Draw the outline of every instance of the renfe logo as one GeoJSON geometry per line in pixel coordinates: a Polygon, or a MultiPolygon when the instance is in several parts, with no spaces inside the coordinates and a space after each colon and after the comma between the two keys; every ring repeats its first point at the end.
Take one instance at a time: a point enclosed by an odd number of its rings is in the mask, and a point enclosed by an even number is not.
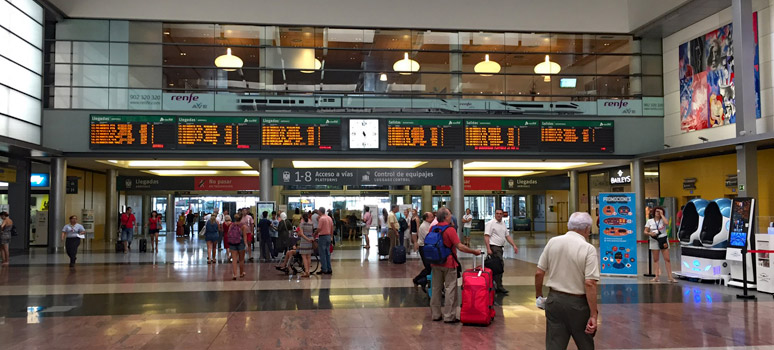
{"type": "Polygon", "coordinates": [[[618,100],[620,101],[612,101],[604,102],[603,105],[605,107],[615,107],[619,109],[622,109],[628,107],[629,102],[622,100],[618,100]]]}
{"type": "Polygon", "coordinates": [[[174,95],[170,96],[170,100],[173,101],[185,101],[189,103],[191,103],[195,102],[199,100],[199,96],[197,96],[192,93],[188,94],[190,95],[174,95]]]}

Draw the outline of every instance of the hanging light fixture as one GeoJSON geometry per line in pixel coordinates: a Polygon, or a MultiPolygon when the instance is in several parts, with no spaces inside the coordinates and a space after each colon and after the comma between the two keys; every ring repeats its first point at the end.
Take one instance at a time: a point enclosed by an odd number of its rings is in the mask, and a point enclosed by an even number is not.
{"type": "Polygon", "coordinates": [[[395,62],[393,66],[394,71],[398,72],[402,75],[409,75],[413,72],[419,71],[420,67],[418,62],[408,58],[409,53],[404,53],[404,58],[395,62]]]}
{"type": "Polygon", "coordinates": [[[538,64],[534,67],[534,71],[536,74],[540,74],[544,76],[544,82],[550,82],[551,80],[550,75],[557,74],[561,71],[560,65],[555,62],[550,61],[549,55],[545,55],[545,61],[538,64]]]}
{"type": "Polygon", "coordinates": [[[238,57],[231,54],[231,49],[227,47],[227,53],[216,58],[214,62],[216,67],[221,68],[226,71],[234,71],[243,67],[243,61],[238,57]]]}
{"type": "Polygon", "coordinates": [[[478,73],[482,76],[491,76],[496,73],[500,72],[501,68],[500,64],[494,61],[489,61],[489,54],[485,54],[485,60],[480,62],[474,66],[474,72],[478,73]]]}
{"type": "Polygon", "coordinates": [[[310,73],[314,73],[314,71],[319,70],[321,69],[322,65],[321,61],[316,58],[314,60],[314,70],[302,70],[299,72],[308,74],[310,73]]]}
{"type": "Polygon", "coordinates": [[[380,76],[380,81],[386,82],[388,79],[386,74],[385,73],[381,73],[380,76]]]}

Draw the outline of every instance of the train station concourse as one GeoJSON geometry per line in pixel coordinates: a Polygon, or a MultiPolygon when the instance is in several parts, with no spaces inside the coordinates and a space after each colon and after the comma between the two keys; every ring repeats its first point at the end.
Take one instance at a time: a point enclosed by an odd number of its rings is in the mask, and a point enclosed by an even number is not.
{"type": "Polygon", "coordinates": [[[693,349],[774,350],[774,121],[774,0],[414,1],[225,1],[0,0],[0,349],[548,349],[693,349]]]}

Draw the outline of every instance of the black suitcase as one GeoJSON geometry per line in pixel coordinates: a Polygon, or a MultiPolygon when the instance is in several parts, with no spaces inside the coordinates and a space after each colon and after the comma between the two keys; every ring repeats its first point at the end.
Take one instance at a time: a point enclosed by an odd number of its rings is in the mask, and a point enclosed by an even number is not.
{"type": "Polygon", "coordinates": [[[388,256],[389,254],[390,243],[390,239],[387,237],[382,237],[378,239],[378,255],[381,256],[388,256]]]}
{"type": "Polygon", "coordinates": [[[139,248],[139,252],[147,252],[147,239],[143,238],[141,240],[140,238],[139,248]]]}
{"type": "Polygon", "coordinates": [[[406,262],[406,250],[405,246],[401,245],[396,245],[393,249],[393,257],[392,262],[396,264],[402,264],[406,262]]]}
{"type": "Polygon", "coordinates": [[[115,252],[118,253],[122,253],[124,250],[123,242],[121,241],[117,241],[115,245],[115,252]]]}

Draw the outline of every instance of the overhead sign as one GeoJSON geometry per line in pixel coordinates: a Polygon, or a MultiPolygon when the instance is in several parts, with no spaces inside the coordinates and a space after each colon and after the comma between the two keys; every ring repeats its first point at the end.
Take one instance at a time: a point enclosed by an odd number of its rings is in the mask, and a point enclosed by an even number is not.
{"type": "MultiPolygon", "coordinates": [[[[464,191],[497,191],[502,189],[502,177],[464,177],[464,191]]],[[[436,186],[435,189],[440,191],[447,190],[445,191],[451,190],[451,186],[436,186]]]]}
{"type": "Polygon", "coordinates": [[[90,149],[126,149],[130,150],[147,149],[164,149],[174,145],[176,132],[175,117],[171,116],[103,115],[92,114],[90,118],[90,149]]]}
{"type": "Polygon", "coordinates": [[[30,183],[31,187],[49,187],[49,174],[41,173],[33,173],[30,177],[30,183]]]}
{"type": "Polygon", "coordinates": [[[434,185],[451,183],[451,169],[445,168],[390,169],[307,169],[285,168],[273,168],[273,184],[294,186],[299,185],[333,185],[337,186],[348,185],[360,186],[365,185],[398,186],[413,185],[434,185]]]}
{"type": "Polygon", "coordinates": [[[259,176],[246,176],[242,177],[220,176],[198,176],[194,178],[195,186],[195,190],[200,191],[239,191],[260,190],[260,180],[259,176]]]}
{"type": "Polygon", "coordinates": [[[624,168],[619,169],[610,171],[610,179],[609,181],[611,185],[617,185],[630,184],[632,181],[630,171],[630,169],[624,168]]]}
{"type": "Polygon", "coordinates": [[[182,191],[194,189],[194,177],[132,177],[118,176],[117,187],[119,191],[123,190],[127,191],[136,190],[168,190],[175,191],[182,190],[182,191]]]}
{"type": "Polygon", "coordinates": [[[569,176],[551,176],[549,177],[503,177],[501,186],[503,190],[569,190],[570,186],[569,176]]]}
{"type": "Polygon", "coordinates": [[[15,168],[5,167],[0,167],[0,182],[13,183],[17,182],[16,181],[16,176],[17,176],[15,168]]]}
{"type": "Polygon", "coordinates": [[[637,275],[637,247],[636,243],[638,230],[636,222],[636,214],[638,210],[635,193],[599,193],[600,217],[600,260],[601,273],[611,275],[637,275]]]}

